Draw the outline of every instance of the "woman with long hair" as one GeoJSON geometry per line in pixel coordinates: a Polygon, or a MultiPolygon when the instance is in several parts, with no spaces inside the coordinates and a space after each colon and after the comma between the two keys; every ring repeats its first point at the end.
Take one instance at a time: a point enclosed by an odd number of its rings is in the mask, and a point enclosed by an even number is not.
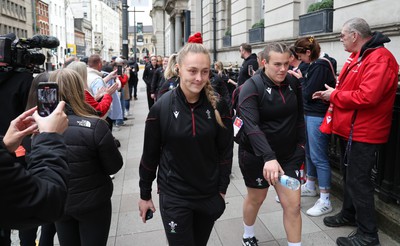
{"type": "MultiPolygon", "coordinates": [[[[38,84],[41,82],[48,82],[49,76],[49,72],[44,72],[35,76],[32,82],[28,97],[27,103],[26,110],[33,108],[37,105],[37,94],[38,84]]],[[[48,224],[41,225],[41,229],[39,243],[42,246],[54,246],[54,237],[56,232],[55,223],[50,223],[48,224]]],[[[19,230],[19,237],[21,246],[31,246],[36,245],[36,240],[38,227],[34,227],[32,228],[19,230]]],[[[21,159],[21,163],[25,165],[29,162],[31,149],[32,140],[32,136],[28,136],[23,139],[22,144],[26,152],[25,158],[21,159]]]]}
{"type": "Polygon", "coordinates": [[[144,223],[148,209],[155,213],[155,208],[151,194],[152,183],[155,178],[158,169],[158,184],[160,199],[160,211],[169,245],[193,245],[206,246],[215,221],[221,216],[225,208],[225,194],[230,181],[229,177],[232,165],[233,147],[233,138],[232,121],[229,114],[229,110],[224,100],[219,100],[212,87],[209,78],[211,62],[209,52],[202,44],[187,43],[178,54],[176,67],[180,78],[180,86],[162,96],[150,110],[146,122],[143,152],[139,170],[140,174],[140,198],[139,205],[140,215],[144,223]]]}
{"type": "Polygon", "coordinates": [[[306,213],[311,216],[319,216],[332,212],[332,206],[330,200],[331,176],[331,170],[328,155],[328,145],[330,136],[321,132],[319,129],[329,105],[329,104],[320,99],[313,99],[312,96],[315,92],[325,90],[325,84],[335,88],[335,70],[330,57],[321,52],[320,45],[314,37],[304,37],[298,39],[294,45],[294,49],[299,59],[305,63],[310,63],[304,74],[299,70],[289,72],[301,80],[302,85],[304,113],[306,132],[306,165],[307,179],[306,183],[301,186],[301,196],[317,196],[315,183],[318,179],[320,194],[320,199],[318,199],[314,206],[307,210],[306,213]]]}
{"type": "Polygon", "coordinates": [[[157,98],[158,99],[164,94],[170,90],[175,89],[179,84],[179,80],[178,73],[176,67],[176,60],[177,54],[173,54],[169,57],[167,66],[164,72],[164,76],[162,81],[160,83],[157,98]]]}
{"type": "Polygon", "coordinates": [[[64,135],[68,151],[68,162],[70,169],[68,195],[65,207],[65,215],[55,223],[59,240],[61,246],[78,245],[106,245],[111,221],[111,198],[113,190],[113,185],[109,175],[115,174],[122,166],[123,161],[106,122],[98,117],[96,110],[85,101],[85,94],[81,76],[73,70],[67,68],[51,72],[49,80],[58,83],[60,100],[66,101],[66,111],[69,121],[69,125],[64,135]]]}

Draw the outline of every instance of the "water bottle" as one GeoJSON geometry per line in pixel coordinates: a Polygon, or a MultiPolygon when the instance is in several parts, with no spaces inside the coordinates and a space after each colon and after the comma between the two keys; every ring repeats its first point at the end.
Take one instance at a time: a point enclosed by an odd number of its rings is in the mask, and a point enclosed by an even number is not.
{"type": "Polygon", "coordinates": [[[290,177],[286,175],[282,175],[280,176],[279,177],[279,182],[285,187],[292,190],[298,190],[300,187],[300,181],[294,178],[290,177]]]}

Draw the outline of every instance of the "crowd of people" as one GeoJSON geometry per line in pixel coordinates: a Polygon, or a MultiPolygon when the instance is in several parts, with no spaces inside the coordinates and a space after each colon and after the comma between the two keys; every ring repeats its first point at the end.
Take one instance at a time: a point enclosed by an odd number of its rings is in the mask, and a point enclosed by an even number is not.
{"type": "MultiPolygon", "coordinates": [[[[391,40],[378,31],[373,33],[365,19],[353,18],[343,23],[340,39],[349,56],[337,78],[336,60],[322,51],[315,37],[301,37],[291,46],[278,42],[267,43],[258,54],[253,53],[251,45],[243,42],[239,49],[243,63],[236,78],[230,77],[221,61],[212,63],[208,49],[203,45],[200,33],[193,34],[178,53],[163,57],[153,55],[145,66],[142,78],[145,84],[149,112],[146,120],[143,151],[139,168],[139,215],[144,223],[155,210],[152,194],[152,184],[157,178],[160,214],[169,245],[207,245],[214,223],[225,211],[225,195],[229,186],[233,160],[234,132],[241,131],[237,155],[247,194],[243,202],[243,246],[257,246],[255,221],[268,193],[269,187],[273,186],[277,194],[276,200],[283,207],[283,222],[288,246],[300,246],[302,233],[301,196],[319,196],[317,202],[305,212],[309,216],[323,216],[333,211],[330,199],[331,171],[328,156],[329,134],[321,130],[321,126],[328,127],[340,139],[344,198],[341,210],[335,215],[327,216],[322,220],[327,227],[355,226],[356,230],[350,235],[337,238],[336,243],[341,246],[380,245],[375,214],[373,185],[370,177],[375,154],[388,139],[391,122],[391,114],[398,83],[397,78],[399,67],[394,57],[383,45],[391,40]],[[306,182],[297,189],[289,189],[279,181],[282,175],[301,181],[300,168],[305,163],[306,169],[306,182]],[[326,122],[327,111],[332,118],[326,122]],[[237,117],[232,125],[233,114],[237,117]]],[[[9,229],[20,229],[21,245],[33,245],[38,225],[43,227],[40,245],[51,245],[56,231],[61,245],[106,245],[111,222],[112,176],[123,166],[123,159],[118,149],[120,143],[112,135],[113,126],[120,128],[131,115],[130,100],[137,100],[138,71],[139,67],[135,60],[115,56],[111,62],[104,62],[99,55],[92,55],[82,62],[72,58],[65,61],[62,69],[37,75],[34,79],[27,74],[15,73],[0,77],[0,91],[0,98],[14,96],[5,102],[9,118],[2,118],[0,145],[0,192],[1,196],[0,211],[1,245],[9,245],[9,229]],[[38,115],[35,109],[38,83],[54,81],[58,86],[60,102],[55,110],[45,118],[38,115]],[[6,84],[13,76],[32,82],[14,95],[6,84]]]]}

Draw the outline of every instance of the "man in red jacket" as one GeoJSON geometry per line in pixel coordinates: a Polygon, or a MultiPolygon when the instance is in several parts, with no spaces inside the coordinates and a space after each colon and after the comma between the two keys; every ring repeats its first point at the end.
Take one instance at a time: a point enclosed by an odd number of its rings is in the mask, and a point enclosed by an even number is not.
{"type": "Polygon", "coordinates": [[[336,215],[324,218],[324,225],[332,227],[337,227],[347,225],[357,225],[357,231],[346,237],[338,237],[336,245],[379,245],[375,215],[374,198],[374,189],[371,179],[371,171],[376,159],[376,154],[382,144],[387,142],[390,131],[392,116],[392,110],[398,83],[398,75],[399,67],[393,55],[384,47],[384,43],[390,42],[389,38],[378,32],[372,33],[366,21],[360,18],[354,18],[347,21],[343,26],[340,38],[346,51],[351,53],[344,66],[339,76],[339,85],[334,89],[326,86],[327,90],[316,92],[312,97],[329,101],[334,104],[332,131],[341,138],[341,162],[344,179],[344,198],[341,212],[336,215]]]}

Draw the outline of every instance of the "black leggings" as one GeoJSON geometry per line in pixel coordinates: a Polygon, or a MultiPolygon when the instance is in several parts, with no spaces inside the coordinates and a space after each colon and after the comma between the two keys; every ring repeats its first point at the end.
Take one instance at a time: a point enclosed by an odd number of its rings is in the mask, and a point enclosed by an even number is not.
{"type": "Polygon", "coordinates": [[[108,238],[111,220],[111,200],[100,207],[96,209],[78,216],[65,216],[60,220],[56,222],[57,233],[59,240],[61,246],[72,246],[70,245],[78,246],[82,245],[89,246],[106,246],[108,238]]]}
{"type": "MultiPolygon", "coordinates": [[[[51,224],[46,224],[41,226],[41,233],[39,243],[40,246],[53,246],[54,244],[54,238],[56,231],[55,224],[53,223],[49,223],[51,224]]],[[[19,231],[20,245],[23,246],[36,246],[37,229],[38,229],[36,226],[35,228],[20,230],[19,231]]]]}
{"type": "Polygon", "coordinates": [[[160,194],[160,210],[166,235],[170,246],[206,246],[215,221],[221,216],[225,209],[225,202],[221,195],[217,194],[210,198],[194,200],[183,199],[160,194]]]}
{"type": "Polygon", "coordinates": [[[0,227],[0,246],[10,246],[11,244],[11,237],[10,239],[11,234],[11,230],[9,229],[1,229],[0,227]]]}

